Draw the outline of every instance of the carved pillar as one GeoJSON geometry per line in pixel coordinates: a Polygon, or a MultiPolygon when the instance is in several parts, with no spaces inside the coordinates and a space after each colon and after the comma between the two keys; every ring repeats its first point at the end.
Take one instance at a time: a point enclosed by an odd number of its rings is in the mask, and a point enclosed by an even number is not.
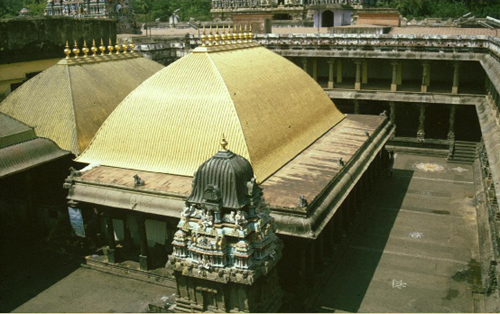
{"type": "Polygon", "coordinates": [[[116,263],[117,259],[116,258],[116,251],[115,253],[116,245],[114,231],[113,221],[111,213],[109,211],[105,213],[107,229],[107,237],[108,247],[107,254],[108,262],[111,263],[116,263]]]}
{"type": "Polygon", "coordinates": [[[397,91],[397,71],[398,63],[397,61],[393,61],[392,63],[391,61],[392,69],[392,74],[391,91],[393,92],[397,91]]]}
{"type": "Polygon", "coordinates": [[[396,112],[396,107],[395,102],[391,101],[389,102],[390,110],[390,119],[391,123],[395,124],[396,112]]]}
{"type": "Polygon", "coordinates": [[[317,83],[318,78],[317,61],[318,61],[316,57],[314,57],[313,60],[313,71],[312,76],[315,82],[316,81],[317,83]]]}
{"type": "Polygon", "coordinates": [[[337,83],[342,83],[343,79],[343,72],[342,63],[342,59],[337,59],[337,72],[336,79],[337,83]]]}
{"type": "Polygon", "coordinates": [[[308,60],[307,58],[303,58],[301,60],[303,65],[303,69],[307,74],[308,70],[308,60]]]}
{"type": "Polygon", "coordinates": [[[334,68],[335,60],[333,59],[331,59],[327,61],[329,65],[329,76],[327,89],[328,87],[329,89],[334,88],[334,68]]]}
{"type": "Polygon", "coordinates": [[[362,67],[362,84],[367,84],[368,82],[368,60],[363,60],[362,67]]]}
{"type": "Polygon", "coordinates": [[[459,62],[455,62],[453,65],[454,69],[453,79],[452,94],[458,94],[459,80],[460,68],[460,64],[459,62]]]}
{"type": "Polygon", "coordinates": [[[423,68],[422,83],[421,87],[421,91],[422,93],[426,93],[428,91],[428,87],[430,84],[430,66],[429,62],[423,62],[422,64],[423,68]]]}
{"type": "Polygon", "coordinates": [[[354,62],[356,66],[356,79],[354,89],[356,90],[360,90],[361,88],[361,69],[362,61],[354,61],[354,62]]]}
{"type": "Polygon", "coordinates": [[[447,136],[448,140],[454,141],[455,137],[454,127],[455,119],[455,114],[456,108],[454,104],[450,105],[450,109],[449,124],[449,131],[447,136]]]}
{"type": "Polygon", "coordinates": [[[148,270],[150,267],[150,260],[148,257],[148,246],[146,229],[145,224],[145,219],[143,215],[144,214],[140,214],[138,215],[137,216],[137,221],[140,239],[140,254],[139,258],[140,262],[140,269],[143,270],[148,270]]]}
{"type": "Polygon", "coordinates": [[[425,109],[426,105],[424,104],[420,104],[419,125],[417,133],[417,140],[422,141],[425,139],[425,109]]]}
{"type": "Polygon", "coordinates": [[[354,114],[359,114],[360,110],[359,109],[360,105],[359,100],[355,99],[354,102],[354,114]]]}

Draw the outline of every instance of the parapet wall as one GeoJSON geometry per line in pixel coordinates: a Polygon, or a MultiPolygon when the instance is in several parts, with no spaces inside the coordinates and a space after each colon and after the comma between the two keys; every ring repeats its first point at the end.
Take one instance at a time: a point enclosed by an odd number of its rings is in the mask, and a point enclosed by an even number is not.
{"type": "Polygon", "coordinates": [[[102,37],[106,46],[110,38],[114,44],[116,40],[116,20],[86,18],[52,17],[43,17],[41,18],[17,18],[0,20],[0,64],[54,58],[64,58],[63,50],[67,39],[72,49],[75,39],[81,49],[84,39],[87,41],[87,45],[91,45],[94,38],[98,45],[102,37]]]}

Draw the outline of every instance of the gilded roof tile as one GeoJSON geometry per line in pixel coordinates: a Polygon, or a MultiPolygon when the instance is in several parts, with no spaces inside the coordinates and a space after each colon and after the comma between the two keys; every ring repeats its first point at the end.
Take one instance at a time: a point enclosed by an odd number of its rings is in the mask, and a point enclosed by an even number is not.
{"type": "Polygon", "coordinates": [[[7,115],[0,113],[0,148],[31,139],[36,138],[33,128],[7,115]]]}
{"type": "Polygon", "coordinates": [[[160,64],[150,60],[133,55],[127,58],[123,57],[101,56],[75,59],[63,60],[34,77],[10,94],[0,105],[0,111],[10,115],[27,124],[33,126],[37,135],[51,139],[61,148],[77,155],[84,150],[102,123],[116,106],[135,88],[147,78],[162,68],[160,64]]]}
{"type": "Polygon", "coordinates": [[[81,162],[97,162],[101,164],[116,167],[191,176],[201,164],[219,150],[219,141],[224,133],[229,143],[228,148],[251,162],[257,179],[262,181],[281,167],[345,117],[335,106],[319,85],[306,73],[289,61],[262,47],[247,46],[243,49],[201,49],[179,60],[144,82],[121,103],[100,128],[88,149],[77,160],[81,162]]]}
{"type": "Polygon", "coordinates": [[[61,150],[55,143],[47,139],[41,138],[36,138],[2,148],[0,154],[0,178],[17,173],[64,156],[68,155],[69,152],[61,150]]]}

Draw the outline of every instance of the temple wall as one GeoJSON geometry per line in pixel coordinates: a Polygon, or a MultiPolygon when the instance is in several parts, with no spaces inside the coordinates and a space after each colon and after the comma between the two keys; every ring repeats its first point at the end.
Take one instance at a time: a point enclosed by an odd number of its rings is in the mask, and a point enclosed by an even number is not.
{"type": "Polygon", "coordinates": [[[93,39],[100,40],[101,38],[107,43],[110,37],[114,44],[116,40],[116,20],[79,19],[62,17],[46,17],[42,18],[19,18],[0,20],[0,46],[2,50],[2,57],[0,60],[0,64],[55,58],[64,58],[63,52],[66,40],[70,42],[72,48],[73,41],[77,40],[79,47],[82,47],[84,38],[90,45],[93,39]]]}

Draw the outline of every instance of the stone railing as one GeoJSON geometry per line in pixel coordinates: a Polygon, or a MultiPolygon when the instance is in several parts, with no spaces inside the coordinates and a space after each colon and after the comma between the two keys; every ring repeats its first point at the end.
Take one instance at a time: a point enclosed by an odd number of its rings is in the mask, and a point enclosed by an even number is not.
{"type": "MultiPolygon", "coordinates": [[[[447,36],[443,35],[433,36],[424,35],[420,36],[412,35],[360,34],[325,34],[310,33],[306,34],[258,34],[254,35],[254,41],[272,50],[282,49],[331,50],[362,51],[437,52],[447,52],[452,53],[463,52],[467,53],[476,52],[484,53],[489,50],[492,54],[500,59],[500,39],[488,36],[481,35],[475,36],[463,36],[457,35],[447,36]]],[[[191,35],[189,38],[189,42],[192,48],[202,44],[197,36],[191,35]]]]}

